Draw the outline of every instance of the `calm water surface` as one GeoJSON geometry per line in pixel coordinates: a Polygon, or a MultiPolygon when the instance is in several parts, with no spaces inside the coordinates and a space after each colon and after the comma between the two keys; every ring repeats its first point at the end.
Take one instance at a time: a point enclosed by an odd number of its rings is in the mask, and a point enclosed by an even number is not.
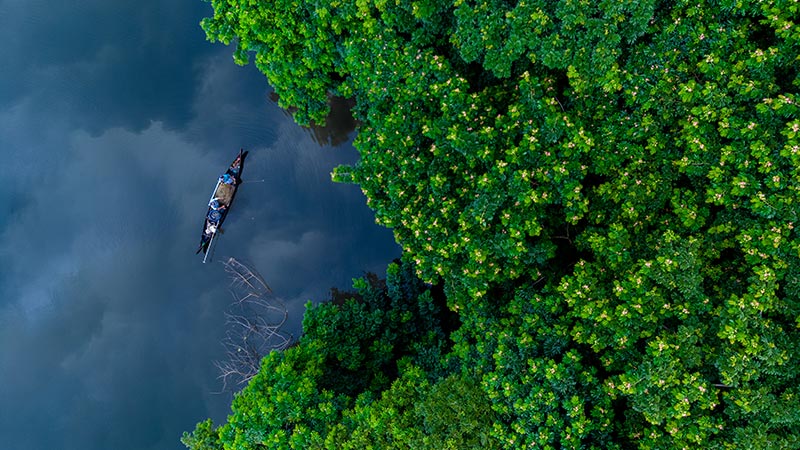
{"type": "Polygon", "coordinates": [[[234,66],[230,49],[206,42],[197,22],[212,11],[206,2],[177,0],[44,2],[11,0],[0,7],[0,56],[15,67],[0,74],[0,327],[0,447],[11,449],[180,449],[179,435],[207,416],[224,421],[231,396],[212,394],[220,388],[212,361],[222,357],[223,313],[230,299],[221,259],[232,256],[252,263],[290,308],[288,331],[298,335],[304,302],[324,299],[329,287],[349,287],[351,279],[368,270],[382,273],[387,262],[400,255],[389,230],[378,228],[357,187],[331,184],[329,174],[334,166],[357,159],[347,134],[334,133],[338,146],[326,145],[296,125],[270,101],[265,79],[253,69],[234,66]],[[216,179],[242,146],[250,151],[242,185],[210,264],[193,254],[199,240],[205,206],[216,179]]]}

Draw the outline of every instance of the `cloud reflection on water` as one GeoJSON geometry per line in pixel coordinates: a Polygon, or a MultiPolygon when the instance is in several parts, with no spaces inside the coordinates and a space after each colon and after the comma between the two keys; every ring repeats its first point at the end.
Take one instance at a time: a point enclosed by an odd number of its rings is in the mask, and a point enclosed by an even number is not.
{"type": "MultiPolygon", "coordinates": [[[[104,45],[23,64],[21,72],[35,77],[35,81],[13,80],[19,91],[0,94],[0,143],[3,155],[0,229],[0,431],[4,447],[18,449],[179,449],[179,434],[207,415],[223,420],[230,398],[211,394],[219,388],[212,360],[220,358],[228,282],[220,264],[202,264],[195,254],[205,206],[217,175],[226,167],[240,146],[250,150],[244,180],[265,180],[242,185],[217,248],[216,257],[235,256],[250,261],[288,305],[295,322],[290,332],[297,334],[304,301],[323,299],[330,286],[345,287],[364,270],[382,271],[385,264],[399,253],[389,231],[376,227],[357,187],[331,184],[328,174],[334,165],[356,159],[353,148],[323,148],[267,100],[268,90],[261,74],[232,64],[229,49],[192,50],[182,34],[174,49],[186,49],[187,55],[156,55],[156,64],[142,72],[153,52],[108,58],[105,49],[128,49],[131,30],[114,33],[104,25],[91,32],[104,45]],[[167,59],[175,58],[182,67],[175,79],[165,80],[171,66],[167,59]],[[119,77],[115,58],[127,59],[123,66],[134,73],[119,77]]],[[[130,10],[83,1],[77,9],[104,17],[126,17],[130,10]]],[[[146,1],[136,19],[148,24],[161,9],[146,1]]],[[[149,39],[176,39],[172,34],[154,34],[149,39]]]]}

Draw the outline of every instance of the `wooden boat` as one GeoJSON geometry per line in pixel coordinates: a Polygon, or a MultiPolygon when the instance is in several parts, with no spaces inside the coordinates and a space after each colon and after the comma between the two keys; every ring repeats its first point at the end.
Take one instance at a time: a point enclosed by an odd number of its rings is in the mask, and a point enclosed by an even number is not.
{"type": "Polygon", "coordinates": [[[208,208],[203,227],[201,242],[196,253],[202,252],[204,256],[203,262],[205,263],[213,243],[229,211],[241,181],[241,175],[245,159],[248,153],[240,149],[239,154],[222,176],[220,176],[208,204],[208,208]]]}

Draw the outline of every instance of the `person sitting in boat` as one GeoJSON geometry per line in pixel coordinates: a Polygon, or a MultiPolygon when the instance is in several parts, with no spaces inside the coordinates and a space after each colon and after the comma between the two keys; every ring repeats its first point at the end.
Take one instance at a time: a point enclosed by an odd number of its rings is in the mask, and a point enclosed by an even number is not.
{"type": "Polygon", "coordinates": [[[229,173],[225,172],[220,178],[221,181],[226,184],[236,186],[237,182],[236,178],[229,173]]]}
{"type": "Polygon", "coordinates": [[[226,209],[226,205],[222,203],[220,199],[215,197],[209,203],[209,207],[213,209],[214,210],[218,210],[223,211],[226,209]]]}
{"type": "Polygon", "coordinates": [[[222,217],[226,207],[218,198],[215,198],[210,201],[209,206],[210,207],[207,216],[209,222],[215,224],[219,223],[222,217]]]}
{"type": "Polygon", "coordinates": [[[210,236],[216,233],[218,226],[212,223],[209,223],[206,228],[205,230],[205,234],[206,236],[210,236]]]}

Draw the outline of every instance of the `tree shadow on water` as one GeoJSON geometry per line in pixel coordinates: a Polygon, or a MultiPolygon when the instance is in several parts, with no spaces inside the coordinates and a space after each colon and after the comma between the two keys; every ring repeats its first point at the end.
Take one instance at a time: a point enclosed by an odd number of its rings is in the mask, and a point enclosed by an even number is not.
{"type": "MultiPolygon", "coordinates": [[[[358,124],[352,113],[352,109],[355,104],[354,100],[332,96],[328,99],[331,110],[324,125],[313,124],[309,127],[302,127],[308,131],[314,141],[321,146],[325,146],[329,145],[335,147],[349,141],[351,133],[355,130],[358,124]]],[[[269,100],[277,104],[279,97],[274,91],[269,94],[269,100]]],[[[291,117],[294,111],[281,109],[287,116],[291,117]]]]}

